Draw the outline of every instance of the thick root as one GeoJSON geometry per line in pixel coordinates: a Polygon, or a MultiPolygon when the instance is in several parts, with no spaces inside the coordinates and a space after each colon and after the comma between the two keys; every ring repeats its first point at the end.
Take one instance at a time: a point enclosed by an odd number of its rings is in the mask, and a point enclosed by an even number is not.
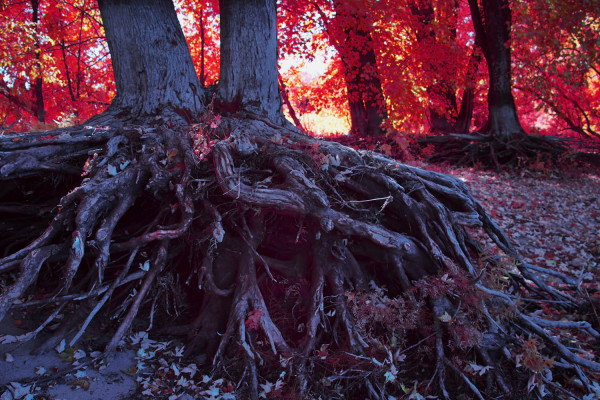
{"type": "Polygon", "coordinates": [[[448,162],[455,165],[480,165],[500,170],[504,167],[521,168],[544,163],[556,164],[566,161],[565,157],[569,156],[569,149],[568,138],[539,135],[530,135],[523,133],[516,134],[514,138],[507,142],[499,140],[494,135],[475,132],[471,134],[450,134],[442,136],[431,136],[418,140],[420,147],[433,146],[434,152],[428,159],[432,162],[448,162]]]}
{"type": "MultiPolygon", "coordinates": [[[[272,380],[284,369],[297,379],[287,382],[305,396],[341,392],[351,398],[402,396],[408,390],[450,398],[468,390],[478,399],[522,389],[527,381],[513,372],[520,359],[533,357],[541,363],[525,365],[519,374],[541,374],[554,363],[563,371],[576,371],[581,382],[600,371],[599,360],[578,355],[600,337],[593,321],[552,321],[537,314],[549,303],[568,311],[585,303],[576,279],[522,263],[505,235],[457,178],[404,165],[384,156],[314,139],[294,130],[280,128],[249,115],[223,118],[216,129],[210,116],[191,128],[158,123],[70,129],[14,138],[0,137],[0,179],[20,184],[0,194],[0,211],[21,239],[17,248],[8,245],[9,237],[0,238],[4,258],[0,259],[3,287],[0,297],[0,319],[12,310],[47,309],[51,314],[21,341],[41,332],[60,311],[80,309],[73,326],[59,332],[74,346],[95,321],[115,317],[120,323],[104,349],[114,352],[139,319],[149,315],[151,327],[188,338],[187,356],[203,355],[206,367],[218,371],[234,360],[238,364],[227,372],[241,380],[237,389],[251,399],[260,397],[261,380],[272,380]],[[13,204],[27,200],[33,176],[55,186],[57,208],[38,232],[25,229],[36,214],[13,204]],[[479,229],[518,266],[504,287],[497,287],[493,275],[501,270],[500,258],[482,260],[479,245],[470,237],[466,228],[479,229]],[[568,344],[561,334],[576,330],[590,339],[577,350],[568,344]],[[184,291],[187,307],[171,314],[168,299],[184,291]],[[570,292],[558,289],[536,275],[540,272],[563,281],[570,292]],[[493,369],[487,380],[470,366],[493,369]],[[22,302],[41,288],[48,296],[22,302]],[[46,171],[71,178],[51,182],[46,171]],[[167,276],[177,275],[181,284],[165,284],[167,276]],[[524,335],[540,341],[534,348],[524,335]],[[528,298],[527,308],[519,304],[519,298],[528,298]],[[402,382],[418,382],[410,390],[402,382]]],[[[570,381],[565,377],[554,390],[561,391],[570,381]]]]}

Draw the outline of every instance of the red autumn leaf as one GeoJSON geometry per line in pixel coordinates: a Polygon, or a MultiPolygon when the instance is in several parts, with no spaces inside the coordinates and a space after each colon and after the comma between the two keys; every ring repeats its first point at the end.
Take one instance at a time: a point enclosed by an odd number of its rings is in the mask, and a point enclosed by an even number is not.
{"type": "Polygon", "coordinates": [[[246,327],[250,330],[258,330],[260,326],[260,323],[261,319],[264,315],[262,309],[255,309],[257,310],[250,311],[247,318],[245,322],[246,327]]]}

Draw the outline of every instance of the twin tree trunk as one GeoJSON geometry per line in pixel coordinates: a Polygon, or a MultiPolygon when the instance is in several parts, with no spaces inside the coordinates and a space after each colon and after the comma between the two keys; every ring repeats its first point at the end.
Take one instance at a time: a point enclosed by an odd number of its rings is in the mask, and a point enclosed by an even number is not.
{"type": "Polygon", "coordinates": [[[278,78],[277,59],[277,35],[276,8],[275,1],[267,0],[221,0],[219,4],[221,19],[221,51],[220,76],[218,92],[220,107],[223,111],[235,112],[244,111],[263,116],[278,124],[284,124],[278,78]]]}
{"type": "Polygon", "coordinates": [[[172,0],[98,0],[112,61],[117,94],[110,106],[120,112],[126,110],[134,116],[159,114],[168,108],[189,118],[202,112],[205,107],[205,94],[196,73],[187,43],[179,24],[172,0]]]}
{"type": "MultiPolygon", "coordinates": [[[[173,2],[169,0],[98,0],[113,64],[117,93],[111,107],[120,111],[125,109],[135,116],[161,114],[167,108],[191,120],[204,111],[207,102],[206,91],[196,74],[187,43],[178,22],[173,2]]],[[[221,52],[220,75],[216,103],[217,109],[226,112],[244,111],[267,118],[278,124],[284,123],[278,83],[277,68],[276,7],[273,0],[228,0],[220,2],[221,26],[221,52]]]]}

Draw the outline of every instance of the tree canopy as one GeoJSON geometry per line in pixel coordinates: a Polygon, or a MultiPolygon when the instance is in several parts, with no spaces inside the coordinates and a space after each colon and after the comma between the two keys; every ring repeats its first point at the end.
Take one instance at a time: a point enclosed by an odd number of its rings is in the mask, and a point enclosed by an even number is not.
{"type": "MultiPolygon", "coordinates": [[[[358,43],[355,36],[349,41],[343,19],[358,17],[358,23],[369,27],[378,75],[381,82],[386,124],[394,134],[429,132],[440,117],[454,122],[459,116],[461,102],[471,89],[473,98],[473,128],[482,128],[487,119],[486,93],[489,87],[485,61],[473,63],[468,60],[482,51],[476,45],[468,2],[441,0],[406,2],[399,0],[373,1],[353,1],[354,12],[341,19],[335,10],[336,2],[322,1],[285,0],[279,3],[279,52],[282,78],[294,109],[303,119],[314,120],[321,109],[330,118],[321,117],[322,125],[309,126],[316,133],[322,130],[341,133],[349,128],[350,114],[348,89],[345,74],[368,76],[373,74],[361,67],[359,58],[339,58],[344,52],[340,44],[358,43]],[[316,58],[323,73],[313,76],[301,65],[316,58]]],[[[83,121],[107,106],[115,92],[110,61],[97,7],[93,1],[71,2],[7,2],[2,12],[2,66],[4,73],[0,114],[4,129],[19,119],[13,129],[28,130],[39,122],[37,110],[43,107],[45,123],[52,127],[83,121]],[[42,91],[36,94],[35,80],[42,75],[42,91]],[[39,8],[38,20],[35,24],[33,9],[39,8]]],[[[544,0],[510,3],[512,27],[510,45],[513,55],[512,79],[514,95],[521,122],[527,132],[570,136],[587,139],[597,138],[599,109],[598,100],[598,10],[594,1],[568,2],[544,0]],[[548,28],[556,34],[548,36],[548,28]]],[[[204,84],[214,83],[219,77],[219,9],[217,1],[188,1],[178,4],[177,8],[196,69],[204,84]]]]}

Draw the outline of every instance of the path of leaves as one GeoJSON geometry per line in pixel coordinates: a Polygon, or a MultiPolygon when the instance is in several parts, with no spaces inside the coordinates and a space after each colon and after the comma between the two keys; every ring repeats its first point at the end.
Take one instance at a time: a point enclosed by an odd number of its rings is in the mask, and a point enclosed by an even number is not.
{"type": "MultiPolygon", "coordinates": [[[[467,169],[457,169],[448,172],[462,178],[475,196],[511,239],[525,262],[569,274],[592,274],[594,278],[600,278],[600,176],[591,174],[569,175],[545,175],[525,172],[520,175],[491,173],[467,169]]],[[[585,280],[589,282],[592,276],[587,275],[585,280]]],[[[596,290],[600,289],[596,283],[596,290]]]]}

